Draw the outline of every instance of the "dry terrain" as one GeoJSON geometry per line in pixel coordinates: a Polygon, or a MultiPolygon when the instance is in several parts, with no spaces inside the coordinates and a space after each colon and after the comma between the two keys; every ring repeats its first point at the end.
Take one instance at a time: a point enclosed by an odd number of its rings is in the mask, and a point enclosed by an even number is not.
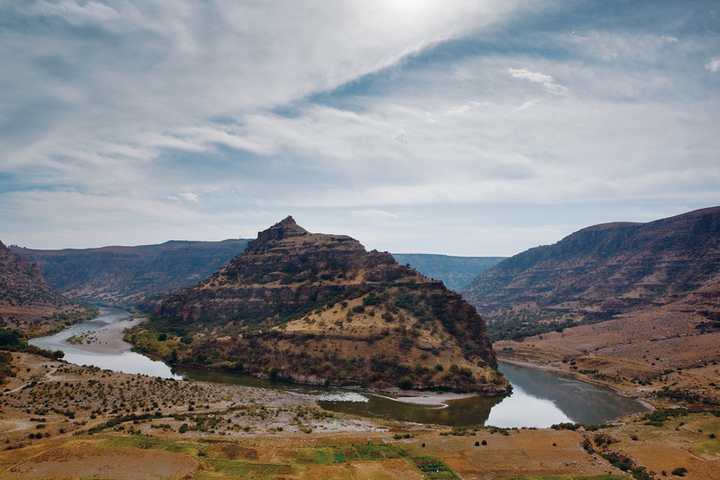
{"type": "Polygon", "coordinates": [[[495,348],[501,358],[565,371],[587,380],[606,383],[627,393],[643,397],[720,405],[720,330],[705,330],[706,319],[683,301],[622,316],[616,319],[595,324],[579,326],[526,338],[522,341],[500,341],[495,343],[495,348]]]}
{"type": "Polygon", "coordinates": [[[32,355],[15,353],[12,358],[17,373],[4,387],[0,409],[0,479],[232,479],[386,479],[617,480],[630,477],[627,472],[654,474],[656,479],[682,469],[686,479],[720,480],[720,416],[676,410],[631,417],[616,425],[601,428],[513,429],[480,428],[460,429],[368,420],[322,411],[309,396],[247,387],[159,379],[70,365],[32,355]]]}

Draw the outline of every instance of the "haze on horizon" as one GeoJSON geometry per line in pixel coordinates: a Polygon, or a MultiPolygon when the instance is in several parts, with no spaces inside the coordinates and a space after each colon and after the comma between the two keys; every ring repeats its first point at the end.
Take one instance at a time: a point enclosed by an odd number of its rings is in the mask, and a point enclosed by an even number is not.
{"type": "Polygon", "coordinates": [[[0,0],[0,241],[44,249],[158,243],[171,239],[215,240],[251,236],[289,214],[310,231],[351,234],[369,248],[399,252],[426,252],[465,255],[510,255],[539,244],[552,243],[583,226],[612,221],[647,221],[717,204],[720,193],[720,6],[714,1],[597,1],[445,0],[210,2],[147,0],[0,0]]]}

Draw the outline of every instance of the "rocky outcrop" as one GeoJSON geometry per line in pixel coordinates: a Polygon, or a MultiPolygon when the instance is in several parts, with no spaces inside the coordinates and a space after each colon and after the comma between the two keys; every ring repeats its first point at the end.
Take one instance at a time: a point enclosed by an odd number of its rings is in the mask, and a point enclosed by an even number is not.
{"type": "Polygon", "coordinates": [[[63,305],[69,303],[62,296],[52,291],[46,283],[37,264],[31,262],[20,256],[14,254],[0,241],[0,302],[11,305],[21,306],[26,305],[63,305]]]}
{"type": "Polygon", "coordinates": [[[255,375],[308,383],[340,385],[362,385],[375,388],[399,387],[422,389],[436,388],[497,394],[505,391],[508,385],[495,368],[496,360],[481,317],[459,295],[447,290],[441,282],[428,279],[409,267],[399,265],[388,252],[366,251],[358,241],[348,236],[310,233],[289,217],[257,235],[244,252],[207,280],[167,298],[158,305],[154,321],[131,332],[129,338],[140,348],[160,354],[170,361],[236,369],[255,375]]]}
{"type": "Polygon", "coordinates": [[[7,328],[20,330],[24,334],[33,335],[47,333],[61,327],[67,322],[87,317],[89,313],[83,308],[73,304],[61,295],[52,290],[46,283],[37,264],[30,262],[21,256],[15,255],[0,241],[0,328],[7,328]]]}
{"type": "Polygon", "coordinates": [[[631,312],[673,303],[693,295],[702,295],[703,289],[720,280],[720,207],[713,207],[647,223],[615,223],[592,226],[572,234],[553,245],[534,248],[507,259],[480,275],[463,294],[491,322],[500,322],[508,326],[506,333],[517,332],[531,324],[572,324],[579,321],[601,321],[631,312]]]}

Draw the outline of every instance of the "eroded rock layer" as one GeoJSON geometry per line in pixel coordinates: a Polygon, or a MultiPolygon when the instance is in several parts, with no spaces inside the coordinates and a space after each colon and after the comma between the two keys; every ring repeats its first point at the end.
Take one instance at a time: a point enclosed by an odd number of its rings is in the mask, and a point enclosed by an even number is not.
{"type": "Polygon", "coordinates": [[[204,282],[167,298],[158,305],[155,321],[130,333],[130,338],[139,348],[154,352],[171,361],[231,368],[251,374],[313,384],[360,385],[381,388],[396,386],[419,389],[438,388],[494,394],[504,392],[507,387],[505,380],[495,369],[496,361],[483,321],[471,306],[441,283],[424,277],[411,268],[398,264],[389,253],[365,250],[359,242],[347,236],[309,233],[290,217],[260,233],[242,254],[204,282]]]}

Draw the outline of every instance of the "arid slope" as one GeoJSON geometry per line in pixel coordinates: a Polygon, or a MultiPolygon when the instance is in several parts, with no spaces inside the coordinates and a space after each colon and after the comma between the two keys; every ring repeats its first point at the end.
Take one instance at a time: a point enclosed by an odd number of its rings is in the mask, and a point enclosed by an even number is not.
{"type": "Polygon", "coordinates": [[[573,234],[554,245],[533,249],[506,260],[479,277],[467,295],[492,322],[496,350],[502,358],[543,365],[567,371],[594,381],[606,382],[630,393],[660,399],[720,405],[720,348],[720,209],[716,206],[645,224],[616,223],[589,227],[573,234]]]}
{"type": "Polygon", "coordinates": [[[57,329],[67,322],[71,322],[87,315],[85,309],[73,304],[61,295],[52,290],[46,283],[37,265],[12,252],[0,241],[0,328],[16,329],[27,335],[35,335],[45,333],[57,329]]]}
{"type": "Polygon", "coordinates": [[[396,386],[419,389],[438,388],[495,394],[505,391],[506,382],[495,369],[495,358],[481,318],[460,296],[446,289],[441,282],[430,280],[412,269],[398,264],[389,253],[367,252],[359,242],[347,236],[309,233],[289,217],[259,234],[243,253],[206,281],[169,297],[158,305],[155,321],[132,332],[129,338],[139,348],[162,356],[171,362],[200,364],[241,370],[251,374],[314,384],[363,385],[381,388],[396,386]]]}
{"type": "MultiPolygon", "coordinates": [[[[506,337],[523,332],[522,325],[606,320],[617,316],[677,302],[691,295],[704,296],[706,301],[697,304],[714,303],[703,290],[720,281],[720,207],[699,210],[645,224],[633,223],[615,223],[592,226],[576,232],[553,245],[534,248],[505,260],[479,276],[463,294],[490,323],[505,323],[506,337]]],[[[713,321],[720,320],[717,314],[702,307],[695,311],[713,321]]],[[[503,325],[495,325],[499,331],[503,325]]]]}

